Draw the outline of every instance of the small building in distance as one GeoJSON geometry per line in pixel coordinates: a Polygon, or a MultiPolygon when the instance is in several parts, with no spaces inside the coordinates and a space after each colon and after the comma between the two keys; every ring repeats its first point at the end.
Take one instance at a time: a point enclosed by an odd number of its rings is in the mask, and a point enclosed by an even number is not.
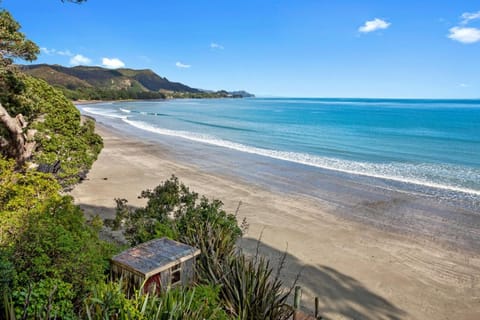
{"type": "Polygon", "coordinates": [[[114,279],[118,279],[122,278],[126,283],[126,290],[131,293],[136,289],[139,289],[144,283],[144,291],[160,293],[170,287],[181,285],[185,286],[191,283],[194,279],[194,275],[195,257],[200,254],[200,250],[188,245],[166,238],[161,238],[146,242],[122,252],[112,258],[112,275],[114,279]]]}

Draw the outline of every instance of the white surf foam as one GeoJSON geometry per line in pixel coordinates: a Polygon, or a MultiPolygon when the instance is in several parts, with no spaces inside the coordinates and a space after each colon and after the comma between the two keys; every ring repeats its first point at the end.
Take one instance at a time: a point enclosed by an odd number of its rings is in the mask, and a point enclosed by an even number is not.
{"type": "Polygon", "coordinates": [[[266,149],[248,146],[242,144],[220,139],[207,135],[194,133],[186,131],[181,131],[165,129],[156,127],[144,122],[131,120],[124,118],[123,121],[139,129],[159,134],[186,139],[248,153],[325,169],[358,175],[384,179],[441,189],[472,194],[478,196],[480,195],[480,190],[466,188],[462,186],[442,184],[429,181],[427,176],[436,175],[447,175],[452,170],[456,170],[456,174],[464,177],[468,177],[472,181],[480,181],[480,173],[472,169],[453,168],[446,165],[422,164],[415,165],[413,164],[395,163],[387,164],[360,162],[310,155],[311,154],[266,149]],[[425,171],[425,174],[418,174],[425,171]],[[458,172],[462,170],[465,172],[458,172]]]}
{"type": "Polygon", "coordinates": [[[109,109],[101,108],[103,109],[89,107],[86,107],[82,108],[83,111],[88,113],[103,116],[113,118],[126,119],[127,117],[128,116],[118,114],[117,110],[113,109],[109,109]]]}

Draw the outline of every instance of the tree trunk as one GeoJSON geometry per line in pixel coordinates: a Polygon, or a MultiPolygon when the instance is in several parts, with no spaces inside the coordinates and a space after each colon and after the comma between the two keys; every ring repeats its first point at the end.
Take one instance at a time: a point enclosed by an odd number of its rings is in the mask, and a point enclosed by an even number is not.
{"type": "Polygon", "coordinates": [[[0,102],[0,122],[7,130],[9,134],[9,137],[2,137],[2,148],[6,148],[7,155],[15,159],[18,165],[24,164],[31,156],[35,148],[35,142],[33,139],[33,131],[29,130],[28,135],[24,133],[23,129],[28,125],[24,120],[22,115],[20,114],[12,118],[0,102]]]}

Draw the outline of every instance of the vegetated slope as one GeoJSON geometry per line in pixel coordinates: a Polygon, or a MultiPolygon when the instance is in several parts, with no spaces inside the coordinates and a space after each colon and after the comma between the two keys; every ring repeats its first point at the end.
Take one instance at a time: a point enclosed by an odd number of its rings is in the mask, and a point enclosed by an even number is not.
{"type": "Polygon", "coordinates": [[[117,69],[122,75],[130,77],[136,80],[146,88],[149,90],[154,91],[164,90],[168,91],[185,92],[196,93],[200,92],[200,90],[192,88],[181,83],[169,81],[166,77],[161,77],[149,69],[138,70],[126,69],[117,69]]]}
{"type": "MultiPolygon", "coordinates": [[[[46,164],[51,165],[59,161],[61,168],[56,176],[63,187],[67,187],[79,181],[90,168],[100,151],[103,145],[101,137],[94,133],[94,123],[90,120],[81,120],[80,112],[63,94],[44,81],[24,74],[12,75],[5,83],[6,90],[0,94],[0,102],[11,115],[22,114],[25,125],[24,131],[32,133],[28,139],[34,141],[34,146],[31,161],[37,165],[46,164]],[[16,91],[11,88],[21,88],[16,91]]],[[[8,148],[8,133],[0,125],[0,138],[3,138],[6,147],[0,149],[0,156],[9,157],[8,148]]]]}
{"type": "Polygon", "coordinates": [[[113,70],[100,67],[88,66],[65,67],[60,65],[36,64],[38,65],[26,65],[20,66],[23,72],[46,81],[50,84],[61,90],[67,97],[73,100],[107,100],[130,99],[151,99],[174,98],[234,98],[253,97],[253,95],[243,91],[228,92],[224,90],[214,91],[209,91],[193,88],[178,82],[173,82],[164,77],[158,75],[150,69],[137,70],[125,68],[115,69],[113,70]]]}
{"type": "Polygon", "coordinates": [[[99,67],[85,66],[67,67],[56,65],[39,64],[37,65],[25,65],[20,67],[25,73],[44,80],[63,91],[65,95],[71,99],[75,100],[86,99],[84,100],[149,99],[154,99],[165,98],[163,91],[172,92],[179,92],[191,94],[195,94],[200,92],[200,90],[192,88],[180,83],[172,82],[165,78],[159,76],[151,70],[115,69],[115,70],[99,67]]]}
{"type": "Polygon", "coordinates": [[[69,89],[74,89],[82,87],[92,87],[92,85],[86,81],[79,78],[57,70],[47,65],[38,65],[34,68],[29,69],[27,73],[37,78],[40,78],[46,81],[50,84],[56,86],[61,86],[65,87],[69,89]]]}

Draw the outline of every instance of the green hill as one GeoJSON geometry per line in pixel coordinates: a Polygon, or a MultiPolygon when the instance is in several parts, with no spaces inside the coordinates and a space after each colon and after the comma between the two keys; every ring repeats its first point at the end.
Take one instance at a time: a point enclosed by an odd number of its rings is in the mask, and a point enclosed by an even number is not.
{"type": "Polygon", "coordinates": [[[56,65],[39,64],[37,65],[25,65],[20,68],[26,73],[46,81],[64,92],[66,96],[74,100],[78,100],[82,99],[86,100],[125,99],[154,99],[165,98],[165,94],[159,91],[188,93],[192,94],[199,93],[200,90],[189,87],[180,83],[172,82],[165,78],[159,76],[150,70],[117,69],[115,70],[98,67],[85,66],[67,67],[56,65]]]}
{"type": "Polygon", "coordinates": [[[243,91],[239,91],[230,93],[224,90],[213,92],[192,88],[181,83],[169,81],[167,78],[159,76],[153,71],[148,69],[138,70],[123,68],[113,70],[100,67],[88,66],[65,67],[60,65],[36,64],[38,65],[24,65],[20,67],[25,73],[44,80],[62,91],[69,98],[73,100],[107,100],[130,99],[151,99],[174,98],[203,98],[248,97],[253,96],[243,91]]]}

